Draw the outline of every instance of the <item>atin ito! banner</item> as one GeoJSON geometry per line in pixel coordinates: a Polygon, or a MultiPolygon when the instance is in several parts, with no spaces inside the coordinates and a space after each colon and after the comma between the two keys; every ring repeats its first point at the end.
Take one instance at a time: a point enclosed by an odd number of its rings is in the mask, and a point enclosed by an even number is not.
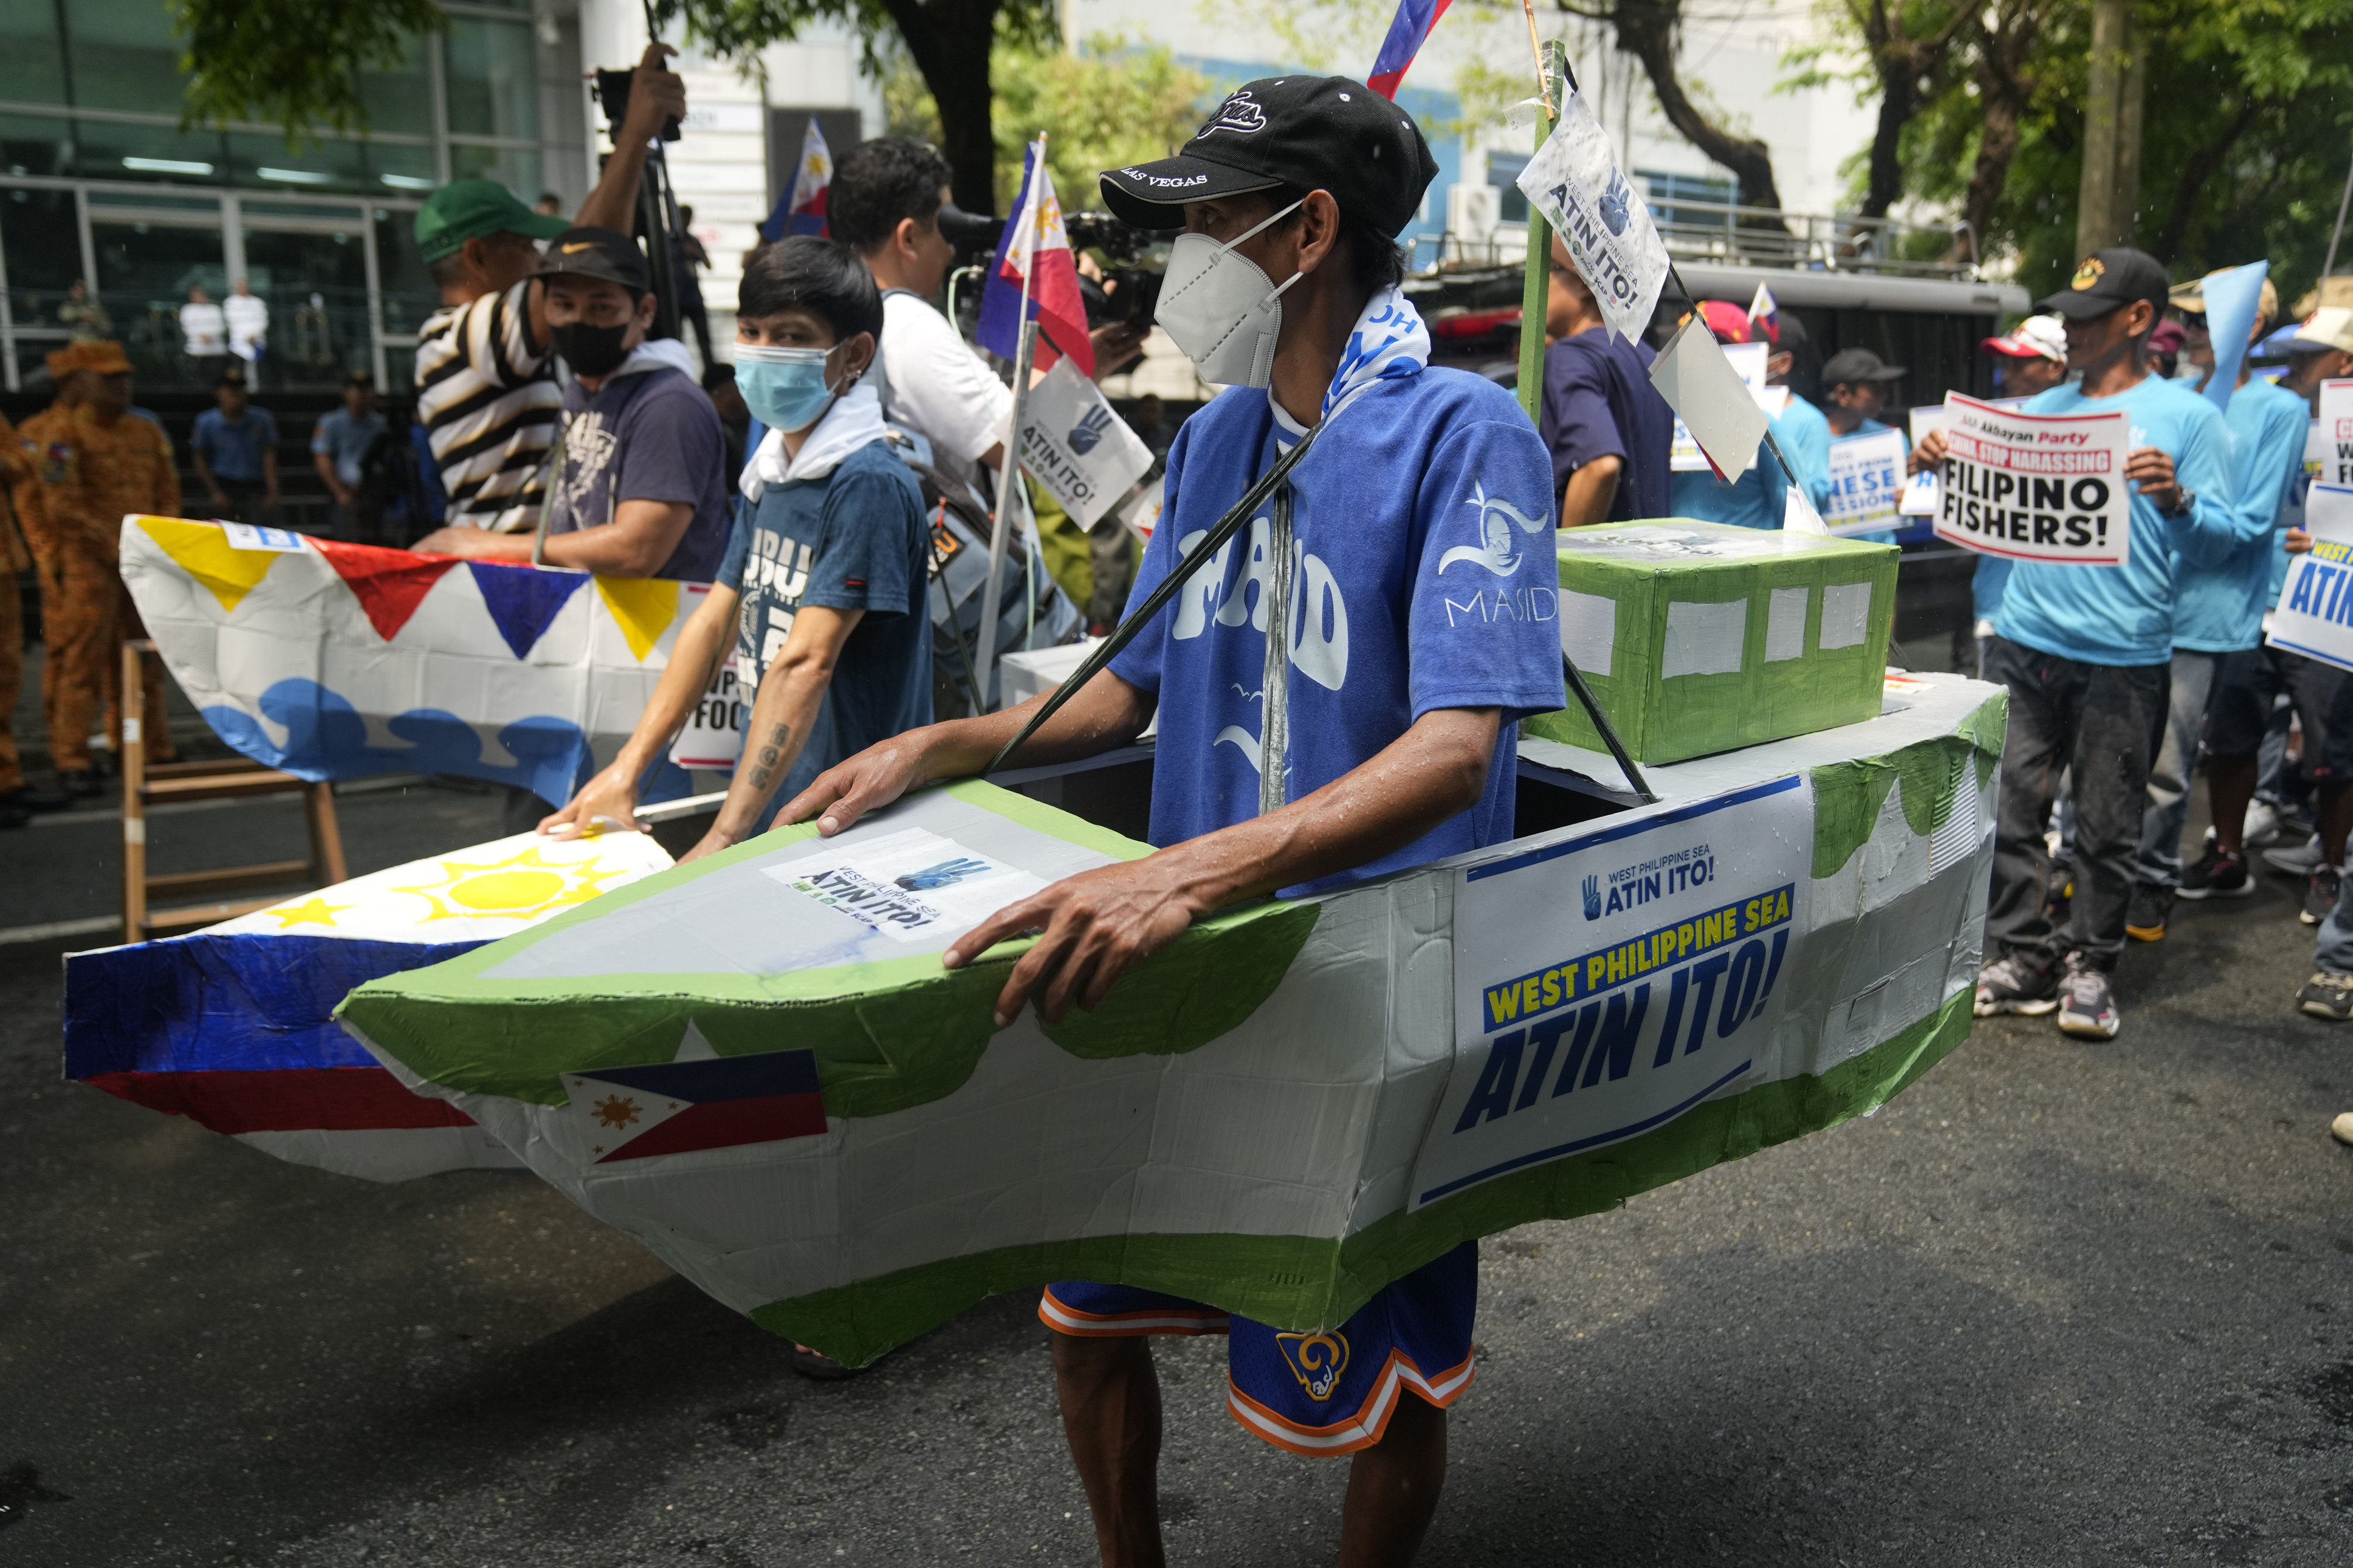
{"type": "Polygon", "coordinates": [[[2071,565],[2121,566],[2128,560],[2130,490],[2123,473],[2129,446],[2129,416],[2124,411],[2083,415],[2037,415],[2015,412],[1956,394],[1947,394],[1947,457],[1942,466],[1935,525],[1936,537],[1972,550],[2017,560],[2071,565]]]}
{"type": "Polygon", "coordinates": [[[1735,1092],[1768,1057],[1773,1027],[1788,993],[1792,941],[1804,931],[1814,804],[1802,778],[1792,776],[1465,872],[1456,895],[1457,1051],[1449,1085],[1412,1177],[1413,1209],[1505,1173],[1641,1134],[1718,1094],[1735,1092]]]}

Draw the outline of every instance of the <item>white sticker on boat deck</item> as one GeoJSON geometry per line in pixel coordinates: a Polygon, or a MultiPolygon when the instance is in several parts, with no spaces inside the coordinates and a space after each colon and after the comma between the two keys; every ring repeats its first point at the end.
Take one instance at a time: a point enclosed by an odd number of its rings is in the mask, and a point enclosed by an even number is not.
{"type": "Polygon", "coordinates": [[[956,841],[922,829],[911,829],[865,841],[835,857],[807,858],[788,866],[765,868],[765,874],[796,892],[853,919],[881,934],[902,942],[933,941],[953,929],[967,928],[1047,885],[1042,879],[972,850],[956,841]]]}

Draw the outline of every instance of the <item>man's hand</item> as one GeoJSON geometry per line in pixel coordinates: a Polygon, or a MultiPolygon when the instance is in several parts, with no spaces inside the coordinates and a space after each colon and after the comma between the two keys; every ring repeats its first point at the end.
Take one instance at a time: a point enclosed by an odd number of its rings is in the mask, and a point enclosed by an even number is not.
{"type": "Polygon", "coordinates": [[[2307,552],[2313,548],[2314,537],[2309,531],[2300,527],[2286,530],[2284,540],[2284,550],[2290,554],[2299,554],[2307,552]]]}
{"type": "Polygon", "coordinates": [[[411,551],[423,554],[442,554],[471,559],[512,560],[529,558],[530,535],[502,535],[470,527],[446,527],[434,531],[410,546],[411,551]],[[513,542],[520,540],[523,545],[520,556],[515,552],[513,542]]]}
{"type": "Polygon", "coordinates": [[[1213,909],[1187,873],[1187,856],[1166,851],[1134,861],[1102,868],[1062,879],[997,913],[961,938],[942,956],[944,968],[959,969],[994,944],[1026,931],[1043,928],[1039,942],[1014,966],[995,1005],[994,1022],[1003,1028],[1034,995],[1045,1021],[1059,1025],[1072,1004],[1091,1012],[1100,1005],[1113,985],[1135,965],[1176,940],[1194,921],[1213,909]]]}
{"type": "Polygon", "coordinates": [[[624,758],[600,771],[565,805],[540,821],[537,832],[562,839],[593,836],[607,827],[618,830],[642,832],[645,826],[635,817],[638,770],[630,766],[624,758]]]}
{"type": "Polygon", "coordinates": [[[2171,458],[2155,447],[2142,447],[2129,453],[2123,475],[2127,481],[2137,481],[2137,493],[2150,500],[2160,512],[2170,515],[2179,510],[2181,493],[2171,458]]]}
{"type": "Polygon", "coordinates": [[[657,136],[669,118],[683,118],[686,111],[686,92],[681,76],[664,68],[663,60],[678,52],[669,45],[650,42],[632,73],[628,104],[616,145],[643,144],[657,136]]]}
{"type": "Polygon", "coordinates": [[[1131,323],[1114,323],[1092,330],[1089,334],[1093,347],[1095,367],[1094,378],[1098,381],[1108,375],[1118,374],[1139,356],[1150,328],[1131,323]]]}
{"type": "Polygon", "coordinates": [[[1947,451],[1946,437],[1942,430],[1930,430],[1924,435],[1907,460],[1907,473],[1939,470],[1947,451]]]}
{"type": "Polygon", "coordinates": [[[777,813],[776,822],[789,826],[817,816],[820,836],[829,837],[855,825],[865,815],[896,801],[908,790],[930,781],[924,731],[917,730],[883,741],[824,772],[777,813]]]}
{"type": "Polygon", "coordinates": [[[714,828],[709,832],[674,863],[681,866],[696,861],[733,847],[735,840],[719,832],[714,828]]]}

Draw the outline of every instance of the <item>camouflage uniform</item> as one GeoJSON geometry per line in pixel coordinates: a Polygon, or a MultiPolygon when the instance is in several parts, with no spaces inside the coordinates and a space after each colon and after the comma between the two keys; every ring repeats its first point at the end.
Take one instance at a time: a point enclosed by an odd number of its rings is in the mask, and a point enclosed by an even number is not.
{"type": "Polygon", "coordinates": [[[24,637],[17,575],[34,565],[33,556],[17,522],[11,497],[30,472],[22,457],[14,427],[0,416],[0,795],[21,790],[24,783],[12,721],[21,688],[24,637]]]}
{"type": "MultiPolygon", "coordinates": [[[[25,422],[18,447],[34,471],[25,491],[34,499],[22,511],[41,571],[45,642],[44,703],[54,764],[62,773],[92,767],[89,739],[102,702],[120,717],[120,651],[124,637],[145,635],[118,572],[119,539],[125,513],[178,516],[181,490],[168,440],[158,426],[132,414],[102,426],[90,407],[52,407],[25,422]]],[[[144,682],[150,761],[168,761],[173,754],[164,712],[162,671],[150,661],[144,682]]]]}

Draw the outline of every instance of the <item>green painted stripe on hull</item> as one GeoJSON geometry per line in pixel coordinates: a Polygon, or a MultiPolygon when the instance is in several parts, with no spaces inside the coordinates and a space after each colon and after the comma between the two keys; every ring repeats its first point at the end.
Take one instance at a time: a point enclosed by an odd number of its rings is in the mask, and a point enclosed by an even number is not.
{"type": "Polygon", "coordinates": [[[1344,1240],[1229,1235],[1107,1237],[1010,1247],[925,1265],[760,1307],[748,1314],[762,1326],[853,1365],[861,1364],[944,1323],[990,1295],[1074,1278],[1117,1280],[1199,1300],[1285,1329],[1308,1330],[1344,1321],[1387,1282],[1469,1240],[1540,1219],[1574,1217],[1618,1206],[1629,1197],[1850,1119],[1891,1100],[1957,1047],[1970,1030],[1972,993],[1965,989],[1898,1035],[1818,1077],[1786,1079],[1700,1106],[1667,1126],[1623,1143],[1508,1175],[1413,1213],[1399,1212],[1344,1240]]]}

